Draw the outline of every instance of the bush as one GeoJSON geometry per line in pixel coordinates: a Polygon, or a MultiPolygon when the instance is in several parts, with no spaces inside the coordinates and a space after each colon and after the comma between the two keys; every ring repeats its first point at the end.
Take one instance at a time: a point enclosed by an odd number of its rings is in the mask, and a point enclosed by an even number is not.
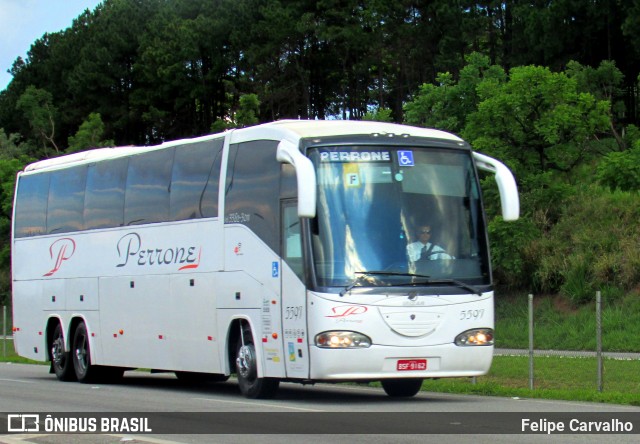
{"type": "Polygon", "coordinates": [[[534,274],[534,286],[542,291],[551,293],[560,292],[576,305],[592,300],[596,290],[603,289],[612,294],[619,294],[623,291],[631,291],[640,281],[640,226],[637,222],[640,217],[640,196],[637,192],[609,191],[596,185],[579,189],[576,194],[567,200],[562,216],[546,235],[533,241],[531,249],[537,268],[534,274]]]}
{"type": "Polygon", "coordinates": [[[636,146],[634,149],[622,152],[614,152],[607,154],[598,166],[596,174],[597,180],[603,185],[609,187],[613,190],[619,189],[623,191],[640,190],[640,147],[636,146]]]}
{"type": "Polygon", "coordinates": [[[527,256],[527,250],[532,241],[540,235],[539,231],[529,219],[522,218],[514,222],[505,222],[499,217],[492,220],[488,227],[491,244],[492,263],[494,268],[494,275],[499,285],[511,289],[527,287],[530,282],[530,276],[532,272],[532,265],[527,256]]]}

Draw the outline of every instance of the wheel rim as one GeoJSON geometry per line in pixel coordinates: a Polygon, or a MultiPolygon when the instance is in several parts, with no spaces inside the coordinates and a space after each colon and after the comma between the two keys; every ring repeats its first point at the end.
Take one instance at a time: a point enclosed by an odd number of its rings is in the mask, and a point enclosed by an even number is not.
{"type": "Polygon", "coordinates": [[[256,366],[255,357],[253,349],[250,345],[241,346],[238,352],[238,356],[236,361],[238,374],[241,378],[250,382],[256,379],[256,366]]]}
{"type": "Polygon", "coordinates": [[[54,339],[51,350],[52,357],[54,364],[58,367],[63,367],[65,362],[64,361],[64,346],[62,336],[58,336],[54,339]]]}
{"type": "Polygon", "coordinates": [[[85,335],[81,335],[78,339],[78,344],[77,342],[75,351],[76,361],[78,365],[78,369],[82,374],[86,373],[88,364],[87,359],[88,359],[87,348],[87,343],[85,335]]]}

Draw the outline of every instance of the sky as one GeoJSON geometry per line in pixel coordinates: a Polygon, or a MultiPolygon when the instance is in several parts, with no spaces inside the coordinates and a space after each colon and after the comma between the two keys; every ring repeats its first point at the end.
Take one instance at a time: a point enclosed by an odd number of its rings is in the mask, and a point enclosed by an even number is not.
{"type": "Polygon", "coordinates": [[[61,31],[71,26],[73,21],[77,17],[86,9],[93,11],[103,0],[0,0],[0,91],[5,89],[13,78],[7,72],[18,57],[26,58],[28,50],[34,42],[45,34],[61,31]]]}

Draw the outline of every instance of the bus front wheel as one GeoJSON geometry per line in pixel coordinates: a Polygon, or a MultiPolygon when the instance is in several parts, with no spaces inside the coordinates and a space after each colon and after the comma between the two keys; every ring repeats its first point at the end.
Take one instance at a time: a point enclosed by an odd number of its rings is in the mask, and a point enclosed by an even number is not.
{"type": "Polygon", "coordinates": [[[393,397],[411,397],[415,395],[420,391],[423,381],[423,379],[409,378],[411,379],[383,379],[381,382],[383,388],[387,395],[393,397]]]}
{"type": "Polygon", "coordinates": [[[255,399],[262,398],[260,399],[272,398],[275,394],[279,386],[279,380],[272,378],[262,378],[258,377],[256,351],[250,331],[246,328],[243,333],[244,339],[244,343],[242,338],[238,341],[236,357],[236,368],[238,381],[240,390],[243,395],[248,398],[255,399]]]}

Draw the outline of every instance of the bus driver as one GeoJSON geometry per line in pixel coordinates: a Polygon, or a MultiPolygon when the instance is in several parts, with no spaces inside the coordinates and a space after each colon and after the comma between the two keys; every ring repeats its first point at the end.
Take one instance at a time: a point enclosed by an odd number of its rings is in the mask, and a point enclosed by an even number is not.
{"type": "Polygon", "coordinates": [[[430,225],[423,225],[418,228],[417,233],[418,241],[411,243],[407,245],[407,252],[410,262],[414,263],[419,261],[449,259],[455,259],[451,255],[447,254],[443,248],[431,242],[430,242],[432,230],[430,225]]]}

